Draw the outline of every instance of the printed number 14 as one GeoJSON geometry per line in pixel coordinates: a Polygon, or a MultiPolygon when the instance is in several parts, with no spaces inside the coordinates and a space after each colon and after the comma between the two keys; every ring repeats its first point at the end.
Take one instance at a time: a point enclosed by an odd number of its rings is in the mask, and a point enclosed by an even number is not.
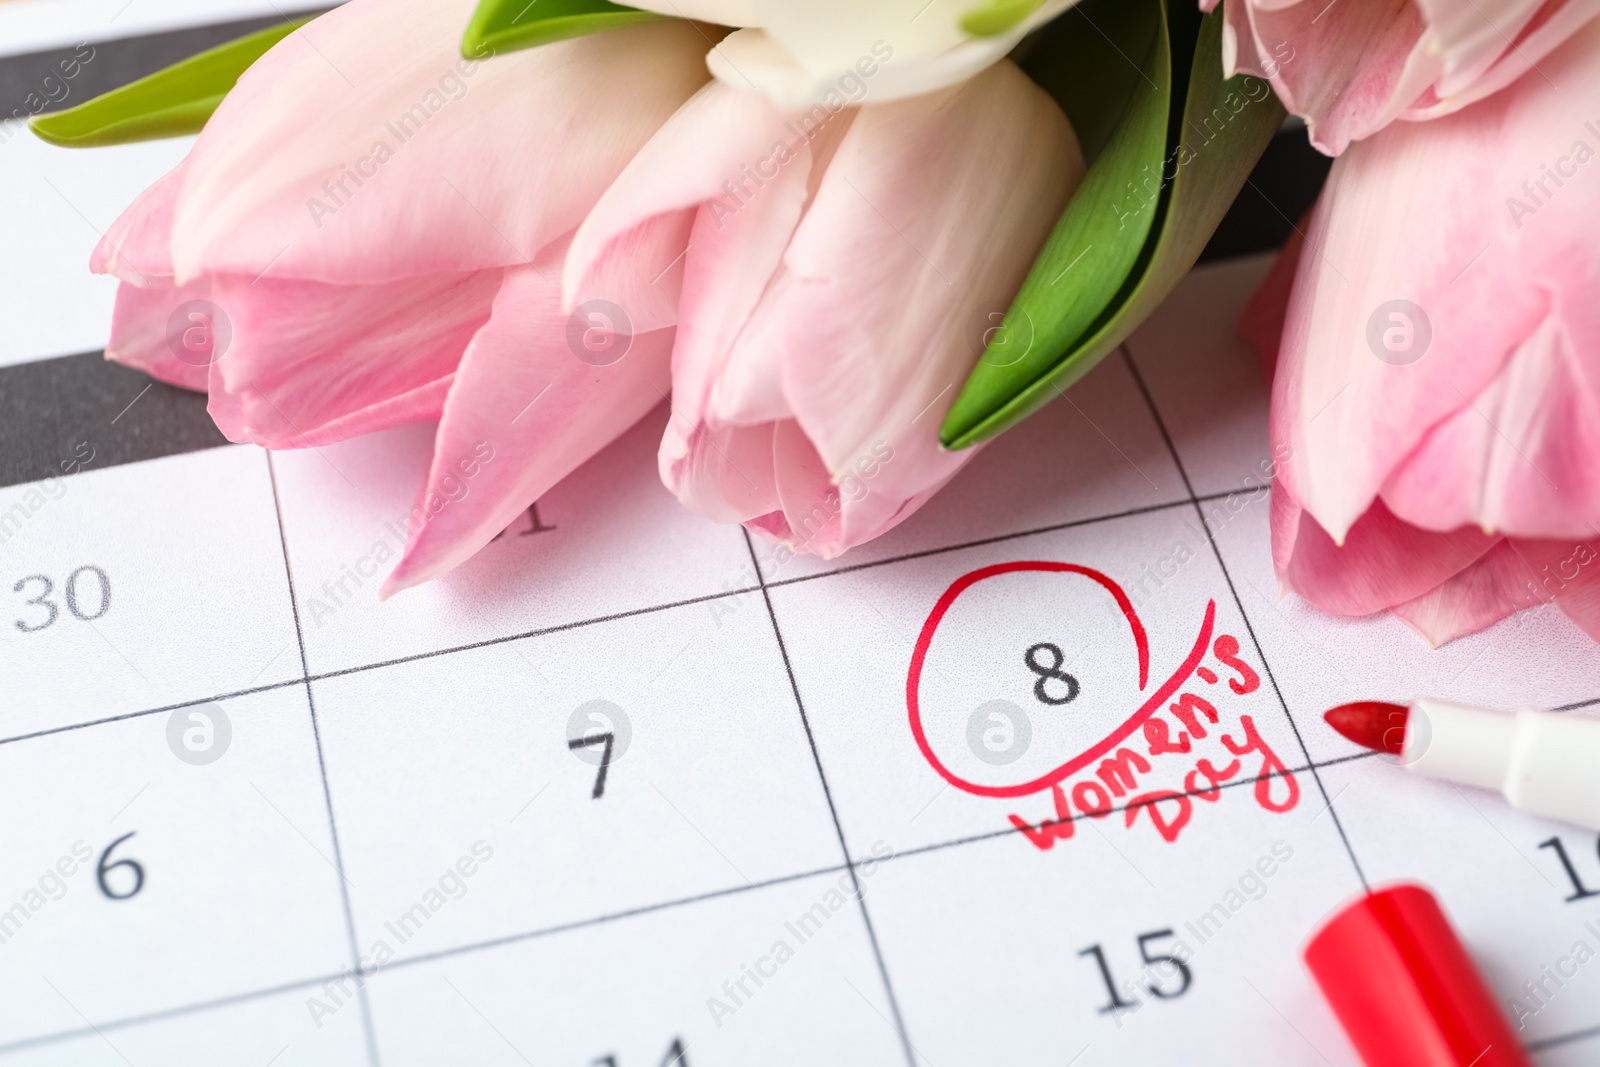
{"type": "MultiPolygon", "coordinates": [[[[681,1038],[675,1038],[661,1062],[660,1067],[690,1067],[681,1038]]],[[[607,1055],[591,1061],[591,1067],[619,1067],[615,1055],[607,1055]]]]}

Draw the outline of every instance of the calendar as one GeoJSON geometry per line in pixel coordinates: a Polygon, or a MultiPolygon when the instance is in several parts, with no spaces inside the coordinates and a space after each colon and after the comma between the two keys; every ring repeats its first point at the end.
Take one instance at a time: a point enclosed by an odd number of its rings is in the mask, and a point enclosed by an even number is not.
{"type": "Polygon", "coordinates": [[[90,248],[123,205],[187,151],[187,139],[71,153],[36,142],[13,120],[0,143],[0,182],[13,224],[0,253],[0,402],[7,411],[0,504],[0,1064],[516,1064],[612,1067],[855,1065],[1357,1063],[1298,955],[1317,923],[1366,887],[1413,879],[1433,887],[1536,1062],[1547,1067],[1600,1063],[1600,839],[1511,809],[1499,797],[1412,777],[1334,734],[1320,712],[1343,701],[1417,696],[1588,713],[1600,702],[1600,654],[1552,605],[1434,650],[1395,618],[1335,619],[1278,590],[1270,558],[1267,384],[1232,324],[1269,263],[1258,255],[1202,264],[1125,346],[1040,414],[993,443],[919,513],[881,539],[825,562],[688,514],[657,481],[654,455],[667,412],[655,412],[541,499],[469,562],[443,579],[381,601],[433,443],[426,423],[301,452],[228,445],[205,423],[203,400],[102,362],[113,289],[85,269],[90,248]]]}

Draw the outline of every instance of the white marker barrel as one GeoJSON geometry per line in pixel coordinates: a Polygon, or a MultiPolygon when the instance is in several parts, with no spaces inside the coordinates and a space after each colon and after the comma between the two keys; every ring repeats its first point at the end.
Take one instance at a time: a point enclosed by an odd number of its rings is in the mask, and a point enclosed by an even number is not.
{"type": "Polygon", "coordinates": [[[1600,720],[1582,715],[1531,710],[1507,713],[1431,699],[1419,699],[1412,704],[1400,762],[1412,771],[1443,779],[1502,791],[1514,807],[1600,830],[1600,720]]]}

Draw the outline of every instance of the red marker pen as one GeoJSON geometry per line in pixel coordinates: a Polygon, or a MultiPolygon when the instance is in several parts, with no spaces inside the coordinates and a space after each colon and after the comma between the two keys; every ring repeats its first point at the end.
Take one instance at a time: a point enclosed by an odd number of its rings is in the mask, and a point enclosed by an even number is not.
{"type": "Polygon", "coordinates": [[[1500,1009],[1432,894],[1419,884],[1399,884],[1368,893],[1332,916],[1307,944],[1302,955],[1322,991],[1367,1067],[1531,1067],[1500,1009]]]}
{"type": "Polygon", "coordinates": [[[1429,699],[1417,699],[1408,706],[1378,702],[1351,703],[1328,710],[1324,720],[1345,737],[1371,749],[1397,754],[1406,769],[1437,778],[1501,791],[1514,807],[1600,831],[1600,718],[1571,713],[1525,710],[1509,713],[1429,699]]]}

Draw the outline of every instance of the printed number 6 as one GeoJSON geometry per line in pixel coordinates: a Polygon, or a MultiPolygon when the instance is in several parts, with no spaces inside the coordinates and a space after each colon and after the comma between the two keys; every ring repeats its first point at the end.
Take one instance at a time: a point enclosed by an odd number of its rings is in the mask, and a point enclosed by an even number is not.
{"type": "Polygon", "coordinates": [[[96,876],[99,887],[104,895],[110,900],[125,900],[138,894],[142,888],[144,880],[144,872],[142,867],[136,860],[125,858],[112,863],[107,862],[113,850],[124,841],[133,836],[135,832],[130,832],[112,842],[102,853],[97,868],[96,876]],[[125,892],[116,892],[108,885],[107,874],[119,867],[128,867],[134,879],[133,887],[125,892]]]}
{"type": "Polygon", "coordinates": [[[1147,991],[1158,998],[1169,999],[1181,996],[1191,986],[1192,974],[1184,962],[1169,954],[1151,955],[1147,942],[1153,939],[1174,937],[1171,928],[1138,935],[1138,942],[1141,955],[1146,964],[1153,966],[1162,963],[1172,964],[1180,977],[1180,983],[1176,990],[1165,990],[1152,983],[1146,986],[1147,991]]]}

